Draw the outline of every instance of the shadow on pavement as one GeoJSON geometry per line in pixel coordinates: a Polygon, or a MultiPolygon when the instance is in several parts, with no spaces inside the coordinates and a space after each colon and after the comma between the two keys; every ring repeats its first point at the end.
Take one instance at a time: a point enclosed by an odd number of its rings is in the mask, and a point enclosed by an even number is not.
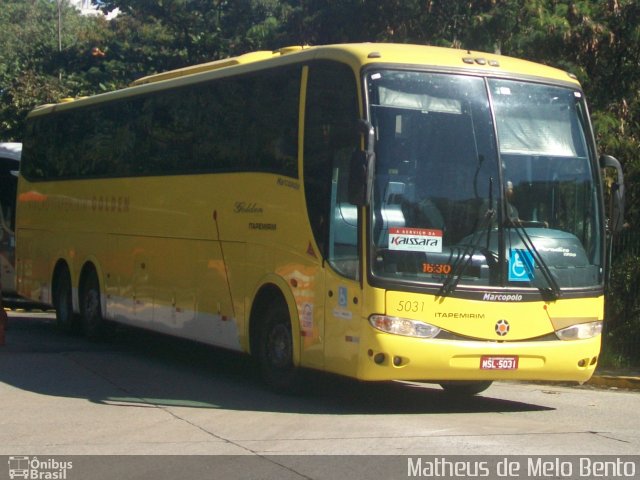
{"type": "Polygon", "coordinates": [[[312,372],[307,375],[308,393],[302,396],[279,395],[264,388],[259,381],[255,366],[250,357],[136,329],[120,328],[104,343],[92,343],[81,337],[64,334],[56,329],[52,317],[36,316],[30,318],[14,315],[10,317],[6,346],[0,347],[0,381],[15,388],[44,395],[86,399],[101,404],[146,407],[178,407],[317,414],[353,415],[358,414],[434,414],[539,411],[552,410],[547,406],[492,398],[490,389],[481,396],[462,398],[451,397],[434,385],[398,382],[364,383],[340,377],[312,372]]]}

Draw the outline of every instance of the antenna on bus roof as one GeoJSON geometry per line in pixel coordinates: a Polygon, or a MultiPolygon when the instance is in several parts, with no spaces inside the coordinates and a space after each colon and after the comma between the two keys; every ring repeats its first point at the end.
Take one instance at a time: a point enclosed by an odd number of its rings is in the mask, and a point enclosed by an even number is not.
{"type": "Polygon", "coordinates": [[[306,45],[301,45],[299,46],[289,46],[274,50],[273,52],[274,54],[279,53],[280,55],[284,55],[300,51],[309,47],[306,45]]]}

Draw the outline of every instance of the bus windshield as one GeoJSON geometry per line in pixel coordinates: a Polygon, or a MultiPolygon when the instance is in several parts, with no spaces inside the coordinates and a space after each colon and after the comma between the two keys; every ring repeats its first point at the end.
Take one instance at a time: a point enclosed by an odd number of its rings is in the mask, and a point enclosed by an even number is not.
{"type": "Polygon", "coordinates": [[[376,162],[370,225],[372,274],[378,279],[395,282],[413,282],[433,287],[462,286],[556,289],[598,287],[602,281],[602,238],[594,156],[583,97],[575,88],[509,80],[401,70],[374,70],[367,73],[369,114],[376,131],[376,162]]]}

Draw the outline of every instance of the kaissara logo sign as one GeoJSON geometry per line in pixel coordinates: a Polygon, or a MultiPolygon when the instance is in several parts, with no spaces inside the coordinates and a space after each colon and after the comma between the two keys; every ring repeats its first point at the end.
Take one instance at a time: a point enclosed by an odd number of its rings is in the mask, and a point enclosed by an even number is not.
{"type": "Polygon", "coordinates": [[[389,228],[389,250],[408,251],[426,252],[437,253],[442,252],[442,231],[433,229],[403,228],[389,228]]]}

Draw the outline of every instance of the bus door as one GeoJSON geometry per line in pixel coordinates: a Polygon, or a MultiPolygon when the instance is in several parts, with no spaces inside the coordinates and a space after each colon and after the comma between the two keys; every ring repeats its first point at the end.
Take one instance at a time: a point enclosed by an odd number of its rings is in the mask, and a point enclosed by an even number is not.
{"type": "Polygon", "coordinates": [[[306,68],[306,85],[304,127],[304,179],[306,200],[311,229],[323,257],[324,287],[324,357],[326,370],[349,375],[354,375],[357,364],[361,302],[361,291],[359,279],[360,269],[358,246],[358,208],[348,202],[348,178],[351,155],[359,146],[359,136],[355,126],[360,115],[358,105],[357,78],[350,66],[334,61],[315,61],[306,68]]]}
{"type": "Polygon", "coordinates": [[[332,171],[329,232],[325,273],[326,306],[325,311],[325,348],[326,368],[337,373],[354,375],[357,362],[362,299],[360,283],[358,279],[360,272],[360,266],[358,246],[358,207],[349,203],[347,194],[348,186],[349,162],[351,152],[345,151],[338,154],[334,159],[332,171]]]}

